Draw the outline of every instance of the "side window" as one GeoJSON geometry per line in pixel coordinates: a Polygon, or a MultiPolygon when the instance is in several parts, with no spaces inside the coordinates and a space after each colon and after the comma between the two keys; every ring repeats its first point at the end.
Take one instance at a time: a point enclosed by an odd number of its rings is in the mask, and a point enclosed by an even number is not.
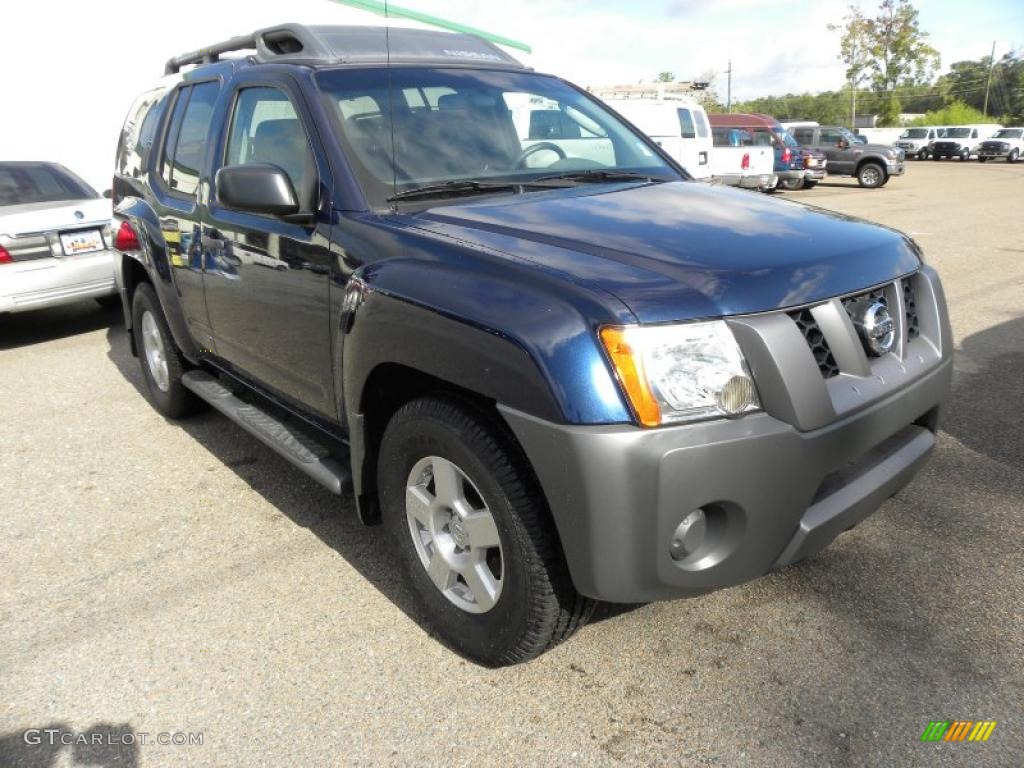
{"type": "Polygon", "coordinates": [[[531,111],[528,140],[562,140],[582,138],[582,130],[580,125],[559,109],[540,109],[531,111]]]}
{"type": "Polygon", "coordinates": [[[218,83],[209,82],[181,89],[178,95],[165,141],[160,164],[160,175],[167,187],[174,192],[184,196],[193,196],[198,186],[202,163],[209,134],[213,110],[219,90],[218,83]]]}
{"type": "Polygon", "coordinates": [[[972,131],[971,138],[978,138],[978,134],[979,136],[977,129],[975,129],[972,131]]]}
{"type": "Polygon", "coordinates": [[[820,131],[820,143],[823,145],[827,145],[836,146],[844,137],[839,131],[835,130],[824,129],[820,131]]]}
{"type": "Polygon", "coordinates": [[[190,196],[195,194],[201,173],[201,168],[209,136],[213,110],[219,91],[219,85],[211,82],[194,86],[182,121],[175,152],[172,172],[169,186],[175,191],[190,196]]]}
{"type": "Polygon", "coordinates": [[[706,138],[709,134],[709,127],[705,113],[702,111],[694,111],[694,119],[697,131],[697,135],[702,138],[706,138]]]}
{"type": "Polygon", "coordinates": [[[809,145],[813,142],[814,134],[813,129],[809,128],[796,128],[791,132],[797,142],[802,145],[809,145]]]}
{"type": "Polygon", "coordinates": [[[677,110],[680,125],[681,137],[685,139],[690,138],[695,138],[696,134],[693,117],[690,110],[681,108],[677,110]]]}
{"type": "Polygon", "coordinates": [[[151,151],[155,141],[157,128],[164,111],[165,101],[159,101],[150,107],[142,123],[134,150],[138,158],[140,170],[147,167],[151,151]]]}
{"type": "MultiPolygon", "coordinates": [[[[253,87],[240,90],[236,100],[225,161],[226,166],[262,163],[275,165],[287,173],[299,200],[308,205],[316,188],[316,170],[308,139],[299,117],[292,103],[283,91],[272,87],[253,87]]],[[[377,105],[367,98],[367,104],[359,104],[354,113],[369,111],[370,102],[375,109],[377,105]]]]}

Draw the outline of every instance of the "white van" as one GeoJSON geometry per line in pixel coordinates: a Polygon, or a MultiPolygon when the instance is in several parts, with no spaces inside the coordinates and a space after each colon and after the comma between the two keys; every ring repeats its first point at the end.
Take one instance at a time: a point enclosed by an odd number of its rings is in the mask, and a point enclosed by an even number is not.
{"type": "Polygon", "coordinates": [[[711,176],[710,160],[712,145],[711,131],[705,110],[694,100],[680,97],[662,98],[606,98],[606,103],[645,133],[686,169],[690,175],[699,180],[709,180],[711,176]]]}
{"type": "Polygon", "coordinates": [[[996,124],[973,124],[970,125],[947,126],[943,137],[937,139],[931,143],[929,150],[930,156],[935,160],[939,160],[944,157],[957,157],[962,161],[969,160],[972,154],[976,155],[981,142],[992,137],[1003,126],[996,124]]]}
{"type": "Polygon", "coordinates": [[[906,129],[892,145],[897,148],[903,149],[906,157],[926,160],[930,155],[929,145],[936,140],[945,136],[945,127],[933,126],[921,126],[906,129]]]}

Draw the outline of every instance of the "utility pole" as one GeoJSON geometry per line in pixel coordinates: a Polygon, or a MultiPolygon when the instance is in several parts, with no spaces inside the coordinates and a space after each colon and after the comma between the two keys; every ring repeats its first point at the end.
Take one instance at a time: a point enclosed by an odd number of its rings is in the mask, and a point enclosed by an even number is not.
{"type": "Polygon", "coordinates": [[[727,77],[727,112],[731,112],[731,83],[732,71],[731,58],[728,62],[727,77]]]}
{"type": "MultiPolygon", "coordinates": [[[[855,71],[851,76],[851,119],[850,130],[856,130],[856,108],[857,86],[857,81],[858,77],[855,71]]],[[[854,66],[856,66],[856,42],[854,42],[851,59],[855,63],[854,66]]]]}
{"type": "Polygon", "coordinates": [[[989,93],[995,61],[994,57],[995,47],[995,41],[993,41],[990,59],[990,67],[987,80],[984,101],[983,114],[987,116],[987,107],[989,99],[989,93]]]}

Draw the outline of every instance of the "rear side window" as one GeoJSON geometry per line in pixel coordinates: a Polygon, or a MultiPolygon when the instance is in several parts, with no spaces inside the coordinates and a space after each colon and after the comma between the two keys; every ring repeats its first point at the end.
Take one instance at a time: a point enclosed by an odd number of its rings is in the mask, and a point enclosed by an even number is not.
{"type": "Polygon", "coordinates": [[[218,83],[210,82],[181,89],[178,95],[164,147],[161,169],[161,176],[166,185],[174,192],[184,196],[193,196],[197,189],[214,107],[219,91],[218,83]]]}
{"type": "Polygon", "coordinates": [[[316,170],[308,139],[298,114],[286,94],[277,88],[267,87],[253,87],[241,90],[236,101],[226,156],[226,165],[238,165],[262,163],[275,165],[287,173],[300,200],[308,200],[316,185],[316,170]]]}
{"type": "Polygon", "coordinates": [[[680,124],[681,138],[695,138],[696,134],[693,117],[689,109],[677,109],[680,124]]]}
{"type": "Polygon", "coordinates": [[[148,166],[150,154],[156,138],[157,131],[166,101],[163,98],[168,89],[162,88],[144,94],[138,98],[131,108],[120,137],[117,153],[116,173],[138,179],[148,166]]]}
{"type": "Polygon", "coordinates": [[[814,132],[812,128],[796,128],[792,130],[792,134],[798,143],[804,145],[808,145],[813,142],[814,132]]]}
{"type": "Polygon", "coordinates": [[[694,113],[694,120],[698,137],[705,138],[709,135],[709,127],[705,113],[703,111],[695,110],[694,113]]]}
{"type": "Polygon", "coordinates": [[[0,206],[98,198],[99,194],[83,181],[59,166],[46,163],[0,163],[0,206]]]}

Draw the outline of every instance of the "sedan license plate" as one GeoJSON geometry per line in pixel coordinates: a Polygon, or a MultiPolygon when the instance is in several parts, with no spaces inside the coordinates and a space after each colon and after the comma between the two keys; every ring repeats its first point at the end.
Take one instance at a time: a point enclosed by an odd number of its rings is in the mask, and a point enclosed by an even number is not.
{"type": "Polygon", "coordinates": [[[60,234],[61,245],[66,256],[70,256],[103,250],[105,248],[100,229],[92,229],[60,234]]]}

